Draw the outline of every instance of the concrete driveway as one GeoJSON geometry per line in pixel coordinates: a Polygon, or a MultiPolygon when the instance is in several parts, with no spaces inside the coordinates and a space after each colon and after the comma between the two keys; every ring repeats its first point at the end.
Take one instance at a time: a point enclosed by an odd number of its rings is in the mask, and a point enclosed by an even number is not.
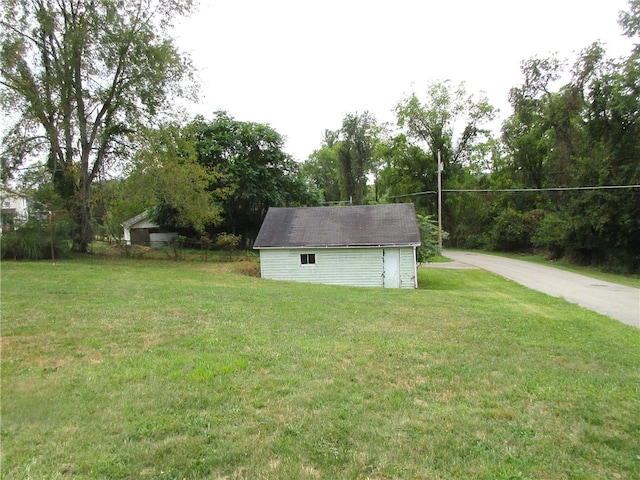
{"type": "Polygon", "coordinates": [[[640,329],[640,289],[620,285],[546,266],[497,256],[466,252],[447,250],[442,255],[455,261],[478,267],[497,274],[530,288],[557,297],[561,297],[570,302],[605,315],[640,329]]]}

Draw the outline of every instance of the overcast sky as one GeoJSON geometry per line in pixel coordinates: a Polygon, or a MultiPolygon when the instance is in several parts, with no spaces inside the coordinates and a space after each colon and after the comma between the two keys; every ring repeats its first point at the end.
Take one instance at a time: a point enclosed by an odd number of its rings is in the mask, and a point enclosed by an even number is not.
{"type": "Polygon", "coordinates": [[[211,119],[214,111],[225,110],[238,120],[268,123],[286,138],[285,150],[299,160],[305,160],[312,151],[320,147],[324,130],[339,128],[345,114],[368,110],[381,121],[395,121],[391,109],[407,94],[415,90],[418,95],[432,82],[449,79],[456,83],[465,82],[469,93],[486,92],[491,103],[499,109],[502,120],[510,113],[507,100],[509,89],[521,83],[520,62],[535,56],[545,57],[554,52],[573,63],[578,53],[596,40],[603,41],[610,57],[627,56],[631,50],[631,41],[623,36],[617,21],[619,11],[628,9],[627,0],[447,0],[395,0],[391,1],[335,0],[312,1],[294,0],[202,0],[197,13],[177,25],[174,35],[181,50],[190,54],[201,84],[200,102],[188,106],[189,112],[211,119]]]}

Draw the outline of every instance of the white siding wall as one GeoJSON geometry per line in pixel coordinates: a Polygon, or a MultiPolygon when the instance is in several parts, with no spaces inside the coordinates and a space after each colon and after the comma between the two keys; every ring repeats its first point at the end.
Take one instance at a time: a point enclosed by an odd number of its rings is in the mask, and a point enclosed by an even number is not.
{"type": "Polygon", "coordinates": [[[169,232],[165,233],[150,233],[150,240],[151,246],[157,246],[170,241],[177,237],[178,233],[176,232],[169,232]]]}
{"type": "Polygon", "coordinates": [[[400,249],[400,288],[417,288],[416,267],[415,247],[404,247],[400,249]]]}
{"type": "Polygon", "coordinates": [[[17,220],[26,222],[28,219],[28,210],[27,199],[24,197],[16,195],[12,195],[6,194],[3,190],[2,195],[2,210],[15,210],[14,214],[17,220]]]}
{"type": "MultiPolygon", "coordinates": [[[[260,249],[261,274],[263,278],[278,280],[283,280],[327,284],[378,287],[383,287],[383,248],[345,248],[339,249],[322,248],[318,249],[260,249]],[[300,255],[304,253],[315,254],[316,263],[312,265],[300,265],[300,255]]],[[[402,288],[415,288],[415,274],[414,251],[413,247],[402,247],[400,255],[400,283],[402,288]]]]}

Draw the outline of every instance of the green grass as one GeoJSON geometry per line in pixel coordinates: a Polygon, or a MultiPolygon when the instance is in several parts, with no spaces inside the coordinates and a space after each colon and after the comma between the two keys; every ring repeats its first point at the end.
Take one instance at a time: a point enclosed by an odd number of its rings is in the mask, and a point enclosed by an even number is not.
{"type": "Polygon", "coordinates": [[[452,260],[448,258],[441,255],[436,255],[429,259],[429,263],[444,263],[451,262],[452,260]]]}
{"type": "Polygon", "coordinates": [[[634,479],[640,477],[640,337],[635,329],[479,270],[420,269],[420,290],[410,291],[323,286],[269,281],[238,274],[236,263],[90,259],[48,263],[2,263],[2,479],[194,479],[315,478],[532,479],[634,479]]]}

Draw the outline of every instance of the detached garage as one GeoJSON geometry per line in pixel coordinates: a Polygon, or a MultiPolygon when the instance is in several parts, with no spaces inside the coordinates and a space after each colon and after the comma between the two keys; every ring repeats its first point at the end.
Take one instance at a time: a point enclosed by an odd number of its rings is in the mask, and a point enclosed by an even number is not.
{"type": "Polygon", "coordinates": [[[262,278],[326,284],[396,288],[417,288],[416,248],[420,245],[420,236],[413,203],[400,204],[336,207],[290,208],[270,208],[263,223],[254,245],[260,252],[261,274],[262,278]]]}
{"type": "Polygon", "coordinates": [[[177,232],[162,232],[159,226],[150,219],[150,211],[145,211],[125,221],[121,224],[124,231],[124,239],[127,245],[142,245],[154,247],[164,245],[172,240],[177,236],[177,232]]]}

